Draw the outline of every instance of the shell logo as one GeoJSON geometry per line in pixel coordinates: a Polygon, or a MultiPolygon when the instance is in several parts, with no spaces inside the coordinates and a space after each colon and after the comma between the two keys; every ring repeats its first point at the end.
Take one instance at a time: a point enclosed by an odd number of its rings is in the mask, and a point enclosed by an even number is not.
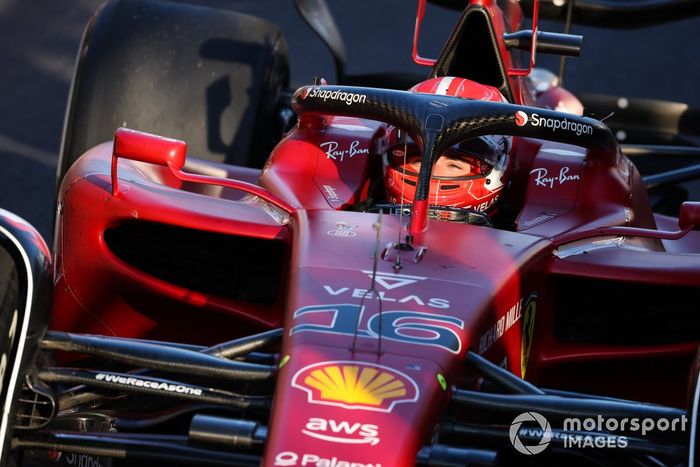
{"type": "Polygon", "coordinates": [[[348,409],[356,409],[386,412],[391,412],[396,404],[417,401],[419,394],[418,386],[412,379],[400,371],[381,365],[350,361],[331,361],[310,365],[297,372],[292,379],[292,386],[308,393],[309,403],[338,406],[348,409]]]}

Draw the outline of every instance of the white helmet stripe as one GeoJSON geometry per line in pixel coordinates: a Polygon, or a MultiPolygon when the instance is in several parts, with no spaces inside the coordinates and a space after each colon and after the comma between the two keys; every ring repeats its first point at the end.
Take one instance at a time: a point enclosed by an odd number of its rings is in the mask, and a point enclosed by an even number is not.
{"type": "Polygon", "coordinates": [[[435,93],[435,94],[442,95],[447,95],[447,92],[451,83],[455,78],[453,77],[444,77],[440,82],[435,93]]]}

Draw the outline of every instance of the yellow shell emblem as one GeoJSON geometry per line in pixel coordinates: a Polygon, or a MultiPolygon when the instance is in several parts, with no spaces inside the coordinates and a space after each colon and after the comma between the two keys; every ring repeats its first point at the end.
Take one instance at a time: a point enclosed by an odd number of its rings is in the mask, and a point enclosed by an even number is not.
{"type": "Polygon", "coordinates": [[[401,402],[412,402],[418,399],[418,389],[416,383],[403,373],[385,366],[355,362],[326,362],[305,367],[294,376],[292,385],[307,392],[309,396],[309,402],[330,405],[337,405],[345,408],[383,411],[390,412],[394,405],[401,402]]]}

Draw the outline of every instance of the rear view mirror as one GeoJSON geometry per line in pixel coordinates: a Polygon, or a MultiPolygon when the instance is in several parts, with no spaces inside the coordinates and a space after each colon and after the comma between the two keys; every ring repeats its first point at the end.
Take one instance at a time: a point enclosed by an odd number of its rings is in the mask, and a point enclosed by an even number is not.
{"type": "Polygon", "coordinates": [[[114,141],[113,158],[123,158],[164,166],[169,166],[177,170],[181,169],[184,165],[185,161],[187,146],[185,142],[173,139],[137,131],[125,128],[120,128],[115,131],[114,141]]]}
{"type": "Polygon", "coordinates": [[[681,205],[679,217],[679,227],[684,230],[688,229],[695,230],[700,230],[700,202],[685,202],[681,205]]]}
{"type": "Polygon", "coordinates": [[[119,193],[117,165],[119,158],[123,158],[136,161],[167,167],[173,175],[181,181],[222,186],[246,192],[258,197],[275,205],[287,213],[294,212],[297,208],[273,194],[266,189],[257,185],[239,180],[200,175],[182,171],[186,158],[187,146],[186,142],[120,127],[115,133],[111,167],[112,195],[116,197],[119,193]]]}
{"type": "Polygon", "coordinates": [[[112,186],[112,195],[116,196],[119,191],[118,187],[117,166],[119,158],[123,158],[167,167],[175,171],[180,171],[185,163],[187,148],[186,142],[124,128],[119,128],[115,131],[111,170],[112,186]]]}
{"type": "Polygon", "coordinates": [[[419,0],[414,31],[412,55],[413,60],[416,64],[424,66],[434,66],[437,60],[421,57],[418,52],[418,45],[421,25],[425,14],[426,0],[419,0]]]}

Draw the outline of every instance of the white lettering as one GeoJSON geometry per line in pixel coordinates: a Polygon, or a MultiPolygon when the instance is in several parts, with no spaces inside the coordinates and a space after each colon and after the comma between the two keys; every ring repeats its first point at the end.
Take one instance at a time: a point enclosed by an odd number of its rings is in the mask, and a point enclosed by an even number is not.
{"type": "Polygon", "coordinates": [[[521,302],[518,303],[509,309],[506,315],[506,330],[510,328],[514,324],[521,318],[521,302]]]}
{"type": "Polygon", "coordinates": [[[377,292],[378,298],[384,301],[395,302],[396,300],[396,299],[389,297],[385,296],[386,292],[382,291],[378,291],[380,292],[377,292]]]}
{"type": "Polygon", "coordinates": [[[100,458],[87,455],[83,454],[70,453],[66,455],[65,460],[67,464],[80,467],[102,467],[102,463],[100,462],[100,458]]]}
{"type": "Polygon", "coordinates": [[[498,319],[479,339],[479,354],[482,354],[489,350],[492,345],[501,338],[503,334],[507,331],[514,325],[521,320],[522,314],[523,300],[521,299],[507,310],[505,314],[498,319]]]}
{"type": "Polygon", "coordinates": [[[339,143],[335,141],[329,141],[322,143],[319,145],[324,151],[326,153],[327,159],[338,160],[341,162],[344,161],[345,157],[351,158],[357,155],[369,155],[369,148],[359,148],[360,142],[356,140],[351,142],[347,149],[339,149],[339,143]]]}
{"type": "Polygon", "coordinates": [[[327,429],[327,422],[325,419],[319,418],[310,418],[306,425],[307,430],[318,431],[326,431],[327,429]]]}
{"type": "Polygon", "coordinates": [[[566,131],[572,132],[579,136],[583,134],[593,134],[593,128],[591,125],[570,121],[567,118],[563,119],[545,118],[541,117],[537,114],[532,114],[529,120],[531,125],[535,127],[540,127],[549,128],[555,131],[560,129],[566,131]]]}
{"type": "MultiPolygon", "coordinates": [[[[597,439],[604,436],[594,432],[614,432],[618,431],[627,432],[641,432],[642,436],[653,430],[657,430],[663,432],[670,430],[675,432],[677,423],[681,425],[681,431],[685,431],[685,425],[687,418],[685,415],[674,418],[661,418],[657,419],[651,418],[609,418],[599,415],[596,418],[590,417],[584,419],[578,418],[566,418],[563,422],[563,430],[570,432],[579,432],[584,431],[593,432],[588,436],[598,437],[594,439],[594,444],[598,445],[601,442],[597,439]]],[[[627,439],[623,436],[615,436],[617,437],[608,438],[607,447],[622,447],[626,446],[627,439]],[[614,445],[610,445],[610,439],[612,439],[614,445]]]]}
{"type": "Polygon", "coordinates": [[[327,420],[322,418],[310,418],[306,424],[302,433],[308,436],[330,442],[346,444],[369,444],[373,446],[378,444],[380,440],[378,436],[379,432],[378,426],[373,424],[351,423],[347,421],[338,421],[331,419],[327,420]]]}
{"type": "Polygon", "coordinates": [[[349,290],[349,288],[345,287],[343,287],[337,290],[335,290],[331,287],[327,285],[323,286],[327,293],[333,296],[336,296],[349,290]]]}
{"type": "Polygon", "coordinates": [[[324,101],[329,100],[335,100],[345,102],[348,106],[354,103],[365,103],[367,98],[366,95],[349,92],[345,92],[338,90],[332,90],[313,88],[306,97],[317,97],[323,99],[324,101]]]}
{"type": "Polygon", "coordinates": [[[312,454],[304,454],[301,465],[310,465],[319,463],[321,459],[318,455],[312,454]]]}
{"type": "Polygon", "coordinates": [[[530,174],[534,174],[535,176],[534,181],[536,186],[548,187],[549,188],[554,188],[555,184],[560,185],[570,181],[580,180],[580,176],[577,174],[569,175],[570,168],[566,166],[561,168],[558,176],[549,177],[548,170],[545,168],[539,168],[531,170],[530,174]]]}
{"type": "Polygon", "coordinates": [[[329,285],[323,285],[324,290],[331,296],[338,296],[343,295],[349,292],[353,298],[363,299],[375,299],[390,302],[406,303],[411,302],[420,306],[426,306],[438,309],[448,309],[450,306],[450,300],[441,298],[424,298],[414,294],[402,297],[389,296],[386,291],[379,291],[375,292],[364,289],[358,288],[351,289],[347,287],[341,287],[336,289],[329,285]]]}
{"type": "Polygon", "coordinates": [[[425,307],[425,303],[416,295],[410,295],[399,300],[399,303],[406,303],[409,301],[413,301],[417,304],[425,307]]]}
{"type": "Polygon", "coordinates": [[[339,433],[343,432],[350,435],[355,433],[359,429],[360,425],[358,422],[352,425],[346,421],[337,422],[334,420],[329,420],[329,425],[331,429],[334,433],[339,433]]]}
{"type": "Polygon", "coordinates": [[[325,190],[327,197],[330,200],[335,201],[339,200],[339,195],[338,197],[337,193],[333,187],[329,185],[323,185],[323,189],[325,190]]]}
{"type": "Polygon", "coordinates": [[[274,466],[292,466],[297,464],[298,456],[296,453],[289,451],[279,452],[275,457],[275,461],[274,466]]]}
{"type": "Polygon", "coordinates": [[[147,380],[131,377],[126,377],[118,375],[102,373],[98,373],[94,377],[96,381],[103,381],[120,384],[125,386],[142,387],[169,392],[184,393],[191,395],[202,395],[203,391],[199,388],[184,385],[170,384],[170,383],[147,380]]]}
{"type": "Polygon", "coordinates": [[[441,309],[445,309],[449,308],[450,304],[449,300],[437,298],[430,298],[428,301],[428,306],[435,308],[441,309]]]}
{"type": "Polygon", "coordinates": [[[353,298],[366,298],[370,299],[373,298],[373,292],[363,289],[354,289],[352,295],[353,298]]]}

